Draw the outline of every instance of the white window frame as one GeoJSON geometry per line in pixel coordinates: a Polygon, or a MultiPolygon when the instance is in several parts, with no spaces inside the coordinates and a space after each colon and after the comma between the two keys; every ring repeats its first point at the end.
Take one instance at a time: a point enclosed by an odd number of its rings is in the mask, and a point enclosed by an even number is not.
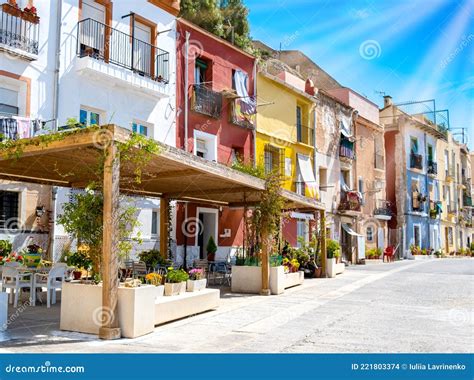
{"type": "Polygon", "coordinates": [[[27,101],[27,86],[26,82],[16,79],[0,75],[0,87],[4,88],[8,90],[16,92],[18,97],[16,106],[18,109],[18,116],[26,116],[27,107],[26,109],[27,101]]]}
{"type": "Polygon", "coordinates": [[[210,161],[218,161],[217,150],[217,135],[215,135],[208,133],[196,130],[194,130],[194,139],[193,154],[197,156],[197,139],[202,140],[206,142],[207,153],[204,158],[210,161]]]}
{"type": "Polygon", "coordinates": [[[80,106],[79,115],[79,123],[80,121],[80,113],[82,110],[87,112],[87,116],[86,119],[87,121],[86,126],[91,126],[90,121],[91,113],[94,113],[99,115],[99,125],[105,125],[104,120],[106,115],[105,111],[96,108],[83,105],[80,106]]]}
{"type": "Polygon", "coordinates": [[[366,229],[366,241],[369,243],[374,243],[374,226],[367,226],[366,229]],[[369,238],[369,230],[371,231],[370,234],[371,238],[369,238]]]}
{"type": "Polygon", "coordinates": [[[421,228],[421,224],[417,223],[413,224],[413,243],[414,245],[419,247],[422,248],[422,243],[421,228]],[[417,244],[416,240],[415,239],[415,228],[418,228],[419,232],[418,236],[419,236],[420,241],[418,242],[421,244],[417,244]]]}
{"type": "Polygon", "coordinates": [[[300,237],[304,238],[305,243],[309,243],[309,221],[307,220],[301,219],[297,219],[297,246],[298,248],[302,247],[300,241],[299,243],[300,237]],[[301,235],[301,226],[303,226],[303,232],[301,235]]]}
{"type": "Polygon", "coordinates": [[[141,120],[135,119],[133,119],[131,124],[131,128],[133,132],[133,124],[135,124],[138,126],[142,126],[147,128],[147,134],[145,135],[138,131],[136,132],[138,133],[149,138],[153,138],[154,123],[145,122],[141,120]]]}

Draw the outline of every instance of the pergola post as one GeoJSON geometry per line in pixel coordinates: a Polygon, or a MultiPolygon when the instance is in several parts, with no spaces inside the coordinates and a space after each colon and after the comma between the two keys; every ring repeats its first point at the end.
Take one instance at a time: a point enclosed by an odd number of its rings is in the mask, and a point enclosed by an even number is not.
{"type": "Polygon", "coordinates": [[[270,295],[270,283],[269,285],[270,279],[269,280],[270,272],[269,251],[270,243],[270,237],[268,233],[264,227],[261,238],[262,246],[261,262],[262,284],[262,288],[260,294],[263,295],[270,295]]]}
{"type": "Polygon", "coordinates": [[[320,210],[320,226],[321,246],[320,244],[321,250],[321,266],[322,270],[321,270],[323,278],[324,277],[326,277],[327,264],[326,247],[327,247],[326,242],[326,214],[325,210],[320,210]]]}
{"type": "Polygon", "coordinates": [[[168,226],[169,220],[168,221],[169,207],[169,200],[166,198],[160,198],[160,253],[163,258],[168,259],[168,242],[169,238],[168,234],[169,230],[168,226]]]}
{"type": "Polygon", "coordinates": [[[118,287],[119,283],[118,272],[118,255],[116,254],[119,241],[118,235],[119,215],[119,193],[120,163],[117,148],[112,138],[105,148],[105,155],[103,185],[103,235],[102,258],[102,279],[103,283],[102,292],[102,324],[99,330],[99,337],[102,339],[119,339],[121,335],[118,318],[118,287]]]}

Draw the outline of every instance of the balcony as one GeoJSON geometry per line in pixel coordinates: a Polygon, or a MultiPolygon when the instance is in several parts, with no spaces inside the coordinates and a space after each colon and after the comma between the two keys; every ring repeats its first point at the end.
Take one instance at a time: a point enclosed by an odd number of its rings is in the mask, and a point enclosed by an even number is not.
{"type": "Polygon", "coordinates": [[[155,46],[140,40],[118,30],[92,19],[86,19],[78,22],[77,35],[77,55],[80,59],[77,65],[77,70],[82,71],[96,75],[107,76],[112,80],[121,84],[125,82],[152,94],[163,93],[163,86],[169,82],[169,53],[155,46]]]}
{"type": "Polygon", "coordinates": [[[376,219],[383,220],[390,220],[394,214],[392,210],[393,206],[391,202],[384,200],[378,200],[376,203],[376,207],[374,211],[374,216],[376,219]]]}
{"type": "Polygon", "coordinates": [[[428,174],[435,176],[437,175],[438,171],[437,167],[437,163],[431,160],[428,160],[428,166],[427,168],[428,174]]]}
{"type": "Polygon", "coordinates": [[[423,159],[422,155],[414,153],[411,153],[410,156],[410,168],[412,168],[422,170],[423,168],[423,159]]]}
{"type": "Polygon", "coordinates": [[[36,60],[39,52],[39,17],[32,13],[15,7],[6,3],[1,5],[0,14],[0,50],[5,52],[11,56],[18,57],[31,61],[36,60]]]}
{"type": "Polygon", "coordinates": [[[297,138],[297,142],[312,146],[314,145],[314,129],[307,126],[301,124],[297,124],[296,126],[297,138]]]}
{"type": "Polygon", "coordinates": [[[242,99],[237,98],[232,100],[230,104],[231,105],[230,122],[236,125],[240,126],[244,128],[253,129],[255,128],[256,114],[256,107],[243,102],[242,99]]]}
{"type": "Polygon", "coordinates": [[[339,150],[339,156],[346,159],[353,160],[355,159],[355,157],[354,142],[353,142],[347,138],[343,137],[341,137],[340,145],[339,150]]]}
{"type": "Polygon", "coordinates": [[[349,192],[342,191],[339,206],[338,208],[339,212],[344,213],[359,212],[361,211],[362,201],[361,197],[359,192],[354,191],[347,191],[349,192]]]}
{"type": "Polygon", "coordinates": [[[466,207],[473,207],[472,201],[472,197],[466,193],[463,193],[463,206],[466,207]]]}
{"type": "Polygon", "coordinates": [[[455,169],[454,165],[450,165],[445,171],[445,180],[450,182],[454,181],[455,173],[455,169]]]}
{"type": "Polygon", "coordinates": [[[214,91],[208,88],[204,85],[193,85],[193,96],[191,106],[192,110],[199,113],[210,116],[217,119],[221,118],[222,108],[222,94],[214,91]]]}
{"type": "Polygon", "coordinates": [[[441,215],[442,211],[442,203],[439,201],[430,201],[430,207],[429,214],[431,219],[436,219],[441,215]]]}
{"type": "Polygon", "coordinates": [[[385,167],[384,156],[385,155],[376,153],[375,156],[375,168],[381,170],[385,170],[385,167]]]}

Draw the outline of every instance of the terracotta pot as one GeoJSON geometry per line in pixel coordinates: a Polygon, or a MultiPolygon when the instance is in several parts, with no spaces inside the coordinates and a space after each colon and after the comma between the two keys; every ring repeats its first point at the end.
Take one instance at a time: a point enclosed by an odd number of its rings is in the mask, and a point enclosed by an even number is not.
{"type": "Polygon", "coordinates": [[[322,273],[322,269],[323,268],[319,267],[315,270],[314,277],[317,278],[321,278],[322,273]]]}
{"type": "Polygon", "coordinates": [[[11,15],[17,17],[21,16],[22,12],[20,8],[14,6],[8,3],[4,3],[3,5],[2,3],[2,10],[3,12],[11,15]]]}
{"type": "Polygon", "coordinates": [[[73,276],[74,280],[80,280],[82,276],[82,271],[73,271],[73,276]]]}
{"type": "Polygon", "coordinates": [[[215,253],[208,253],[207,256],[207,260],[210,261],[215,261],[215,253]]]}

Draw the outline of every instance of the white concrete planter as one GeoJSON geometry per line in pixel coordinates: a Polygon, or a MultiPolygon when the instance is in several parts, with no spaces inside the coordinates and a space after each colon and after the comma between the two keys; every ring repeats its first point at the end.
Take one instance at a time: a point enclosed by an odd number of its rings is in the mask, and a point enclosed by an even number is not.
{"type": "Polygon", "coordinates": [[[155,292],[156,298],[164,296],[164,292],[165,286],[163,285],[158,285],[160,286],[155,286],[155,292]]]}
{"type": "Polygon", "coordinates": [[[171,296],[183,294],[186,292],[186,282],[182,281],[184,282],[176,283],[165,283],[164,288],[164,292],[165,296],[171,296]]]}
{"type": "Polygon", "coordinates": [[[188,292],[192,292],[201,291],[201,290],[206,288],[207,283],[207,279],[202,279],[198,280],[187,280],[187,290],[188,292]]]}
{"type": "MultiPolygon", "coordinates": [[[[259,294],[261,291],[262,282],[261,273],[261,267],[247,266],[232,266],[232,292],[243,293],[248,293],[259,294]]],[[[304,272],[289,273],[285,274],[283,265],[276,267],[270,267],[270,288],[271,294],[275,295],[282,294],[286,288],[299,285],[304,281],[304,272]]]]}
{"type": "Polygon", "coordinates": [[[285,289],[288,288],[303,284],[304,278],[304,272],[302,271],[297,271],[299,272],[291,273],[286,273],[285,276],[285,281],[284,285],[285,289]]]}
{"type": "Polygon", "coordinates": [[[335,269],[336,275],[339,274],[343,273],[345,270],[345,264],[343,263],[337,263],[339,264],[335,264],[335,269]]]}
{"type": "MultiPolygon", "coordinates": [[[[103,318],[110,318],[110,312],[106,310],[102,310],[102,286],[76,283],[72,283],[64,282],[62,289],[61,302],[60,329],[84,333],[98,334],[103,318]]],[[[133,338],[147,334],[153,331],[154,327],[154,309],[156,294],[155,286],[145,285],[140,287],[134,288],[119,287],[118,292],[118,314],[119,326],[121,329],[122,337],[133,338]]]]}
{"type": "Polygon", "coordinates": [[[327,276],[330,278],[334,278],[336,275],[336,259],[334,258],[328,258],[327,261],[327,276]]]}

